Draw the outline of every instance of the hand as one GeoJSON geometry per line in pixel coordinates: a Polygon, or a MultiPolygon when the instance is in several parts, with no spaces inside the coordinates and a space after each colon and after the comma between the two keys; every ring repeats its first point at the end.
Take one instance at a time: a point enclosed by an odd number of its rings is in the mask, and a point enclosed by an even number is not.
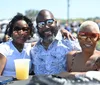
{"type": "Polygon", "coordinates": [[[96,66],[99,71],[100,69],[100,57],[98,57],[95,63],[96,66]]]}
{"type": "Polygon", "coordinates": [[[75,37],[71,34],[71,33],[66,30],[67,29],[62,28],[61,31],[61,32],[64,37],[65,38],[75,40],[77,38],[75,37]]]}

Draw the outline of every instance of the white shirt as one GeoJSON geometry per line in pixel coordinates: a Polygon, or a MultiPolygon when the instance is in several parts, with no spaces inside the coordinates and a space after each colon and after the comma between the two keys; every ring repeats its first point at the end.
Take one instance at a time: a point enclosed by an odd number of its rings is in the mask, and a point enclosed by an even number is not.
{"type": "MultiPolygon", "coordinates": [[[[16,75],[15,71],[15,67],[14,60],[17,59],[21,59],[25,58],[26,59],[30,59],[30,54],[31,44],[30,43],[26,43],[25,42],[24,47],[22,51],[23,52],[20,52],[16,49],[12,43],[12,41],[7,41],[9,42],[1,43],[0,46],[0,53],[6,57],[7,59],[7,61],[3,72],[3,76],[15,76],[16,75]]],[[[31,66],[31,61],[30,63],[30,68],[31,66]]]]}

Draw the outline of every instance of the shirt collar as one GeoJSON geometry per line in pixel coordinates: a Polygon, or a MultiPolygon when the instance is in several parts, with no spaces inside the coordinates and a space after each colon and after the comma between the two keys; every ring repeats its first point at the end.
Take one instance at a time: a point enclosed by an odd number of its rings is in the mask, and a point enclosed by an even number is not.
{"type": "Polygon", "coordinates": [[[62,36],[61,31],[59,29],[58,32],[55,38],[57,40],[62,40],[63,39],[62,36]]]}

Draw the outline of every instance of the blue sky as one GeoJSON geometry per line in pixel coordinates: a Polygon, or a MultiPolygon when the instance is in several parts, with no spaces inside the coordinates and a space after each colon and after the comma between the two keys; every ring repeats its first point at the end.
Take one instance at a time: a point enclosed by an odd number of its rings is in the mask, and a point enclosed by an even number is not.
{"type": "MultiPolygon", "coordinates": [[[[37,10],[46,9],[50,10],[54,15],[56,18],[60,18],[67,19],[67,0],[0,0],[0,19],[7,19],[11,18],[18,12],[20,12],[24,14],[26,10],[33,9],[37,10]]],[[[100,17],[100,0],[69,0],[70,2],[69,1],[70,5],[69,18],[82,18],[95,17],[97,17],[95,16],[100,17]]]]}

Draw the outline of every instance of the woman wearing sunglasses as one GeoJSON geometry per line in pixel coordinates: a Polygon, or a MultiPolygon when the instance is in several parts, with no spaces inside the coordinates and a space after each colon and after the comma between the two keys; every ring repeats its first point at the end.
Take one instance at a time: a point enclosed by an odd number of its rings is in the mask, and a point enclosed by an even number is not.
{"type": "Polygon", "coordinates": [[[100,56],[100,51],[96,50],[96,47],[97,43],[99,40],[100,33],[98,25],[94,22],[92,21],[86,21],[82,23],[79,30],[78,35],[78,40],[80,44],[82,50],[80,51],[72,51],[67,54],[67,61],[68,61],[67,63],[68,67],[68,71],[71,72],[81,72],[92,71],[96,71],[100,69],[100,58],[99,60],[100,56]]]}
{"type": "MultiPolygon", "coordinates": [[[[30,57],[29,53],[31,48],[31,44],[29,43],[25,43],[28,38],[33,35],[33,25],[30,19],[29,19],[25,16],[24,16],[21,14],[17,14],[17,15],[13,17],[11,21],[9,22],[8,27],[5,34],[7,34],[13,39],[11,40],[10,40],[7,42],[0,44],[0,75],[7,76],[15,76],[15,69],[14,60],[17,59],[24,59],[22,58],[30,59],[30,57]]],[[[31,64],[30,65],[31,67],[31,64]]]]}

